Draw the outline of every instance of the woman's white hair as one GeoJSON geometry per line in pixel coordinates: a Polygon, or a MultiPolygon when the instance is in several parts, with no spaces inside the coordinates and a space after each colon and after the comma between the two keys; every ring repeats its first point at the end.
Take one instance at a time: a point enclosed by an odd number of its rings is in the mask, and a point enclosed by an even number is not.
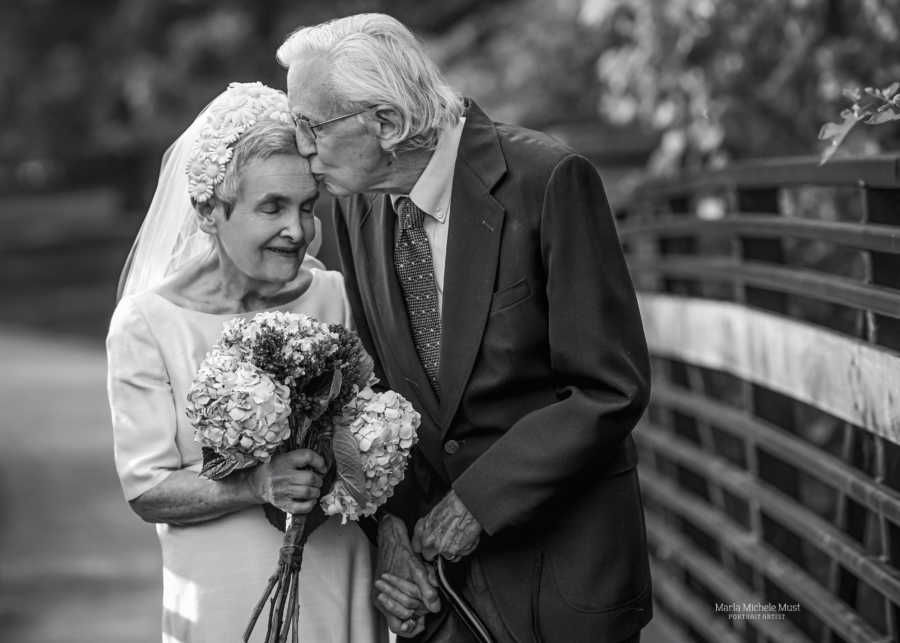
{"type": "Polygon", "coordinates": [[[349,109],[385,104],[395,109],[401,117],[402,127],[400,142],[392,149],[397,152],[415,149],[432,149],[436,144],[440,131],[456,123],[464,113],[464,100],[446,82],[434,62],[427,56],[421,43],[402,23],[385,14],[370,13],[350,16],[299,29],[289,36],[277,51],[278,61],[287,68],[302,61],[322,57],[329,63],[327,87],[337,102],[349,109]]]}
{"type": "Polygon", "coordinates": [[[214,188],[213,199],[224,205],[228,217],[240,196],[242,180],[246,168],[253,160],[265,160],[272,156],[282,154],[300,157],[296,142],[296,135],[294,127],[274,119],[262,119],[249,128],[233,146],[233,154],[226,167],[223,180],[214,188]]]}

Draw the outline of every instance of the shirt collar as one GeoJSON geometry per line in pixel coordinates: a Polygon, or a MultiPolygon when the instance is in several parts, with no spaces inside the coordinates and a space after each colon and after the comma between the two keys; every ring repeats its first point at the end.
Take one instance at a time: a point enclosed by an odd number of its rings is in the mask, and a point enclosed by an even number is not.
{"type": "MultiPolygon", "coordinates": [[[[437,144],[427,165],[408,195],[415,205],[442,224],[448,215],[451,200],[453,179],[459,145],[466,118],[462,116],[456,124],[441,132],[437,144]]],[[[391,199],[392,205],[396,207],[396,200],[404,195],[392,195],[391,199]]]]}

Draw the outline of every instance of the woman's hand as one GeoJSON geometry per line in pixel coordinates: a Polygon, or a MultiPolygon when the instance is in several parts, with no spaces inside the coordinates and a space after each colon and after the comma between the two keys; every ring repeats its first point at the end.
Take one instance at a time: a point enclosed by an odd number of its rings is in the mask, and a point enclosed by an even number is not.
{"type": "Polygon", "coordinates": [[[412,550],[406,526],[399,518],[386,514],[380,522],[378,533],[378,550],[374,599],[376,606],[386,618],[389,628],[400,637],[412,637],[424,631],[426,612],[439,612],[441,605],[436,587],[437,581],[431,568],[412,550]]]}
{"type": "Polygon", "coordinates": [[[376,606],[385,616],[390,630],[399,636],[407,638],[420,634],[425,628],[425,617],[428,611],[434,611],[425,606],[420,597],[419,589],[415,584],[388,573],[383,573],[374,583],[376,594],[376,606]]]}
{"type": "Polygon", "coordinates": [[[290,514],[305,514],[310,512],[314,507],[320,494],[324,476],[327,470],[323,458],[314,451],[307,449],[299,449],[274,456],[270,462],[261,464],[250,471],[247,480],[254,495],[261,503],[269,503],[290,514]]]}

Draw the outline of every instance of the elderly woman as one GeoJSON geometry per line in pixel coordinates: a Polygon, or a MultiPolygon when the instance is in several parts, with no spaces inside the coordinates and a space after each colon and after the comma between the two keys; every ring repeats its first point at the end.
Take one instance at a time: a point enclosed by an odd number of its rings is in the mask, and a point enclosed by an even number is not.
{"type": "MultiPolygon", "coordinates": [[[[186,395],[199,365],[227,320],[269,309],[309,314],[322,322],[351,324],[341,274],[320,269],[304,256],[316,233],[313,211],[318,189],[306,162],[299,154],[285,94],[256,83],[232,85],[209,105],[168,153],[157,192],[132,253],[124,284],[125,295],[113,315],[108,337],[109,394],[114,430],[116,463],[125,496],[138,516],[157,525],[163,560],[163,642],[214,642],[239,641],[252,609],[276,563],[282,535],[266,521],[262,505],[267,502],[287,512],[302,513],[312,510],[320,493],[324,463],[314,452],[299,449],[218,482],[200,477],[201,451],[185,413],[186,395]]],[[[354,643],[385,640],[386,631],[370,603],[371,571],[369,543],[355,524],[342,526],[333,518],[316,530],[306,545],[300,592],[302,641],[354,643]]]]}

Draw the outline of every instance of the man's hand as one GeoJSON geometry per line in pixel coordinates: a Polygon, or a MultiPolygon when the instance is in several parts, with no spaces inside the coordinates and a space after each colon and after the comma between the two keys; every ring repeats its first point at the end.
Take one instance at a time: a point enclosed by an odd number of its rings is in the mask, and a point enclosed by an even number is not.
{"type": "Polygon", "coordinates": [[[288,513],[295,514],[309,513],[315,505],[320,494],[324,476],[327,471],[324,460],[316,452],[306,449],[299,449],[274,456],[270,462],[259,465],[248,472],[247,482],[254,496],[262,503],[267,502],[288,513]]]}
{"type": "Polygon", "coordinates": [[[414,551],[421,554],[425,560],[431,561],[440,556],[451,561],[456,561],[472,552],[478,544],[482,528],[478,522],[452,489],[429,513],[416,524],[412,541],[412,547],[414,551]]]}
{"type": "Polygon", "coordinates": [[[376,596],[376,605],[385,616],[390,630],[399,636],[404,637],[416,636],[424,630],[426,609],[420,599],[412,598],[419,595],[418,587],[413,583],[399,578],[389,573],[384,573],[374,582],[375,588],[378,592],[376,596]]]}
{"type": "Polygon", "coordinates": [[[375,594],[376,607],[385,615],[390,629],[399,636],[412,637],[424,631],[426,613],[440,611],[440,601],[436,588],[437,583],[433,572],[412,549],[405,524],[397,517],[387,514],[380,523],[378,533],[378,552],[376,569],[375,594]]]}

